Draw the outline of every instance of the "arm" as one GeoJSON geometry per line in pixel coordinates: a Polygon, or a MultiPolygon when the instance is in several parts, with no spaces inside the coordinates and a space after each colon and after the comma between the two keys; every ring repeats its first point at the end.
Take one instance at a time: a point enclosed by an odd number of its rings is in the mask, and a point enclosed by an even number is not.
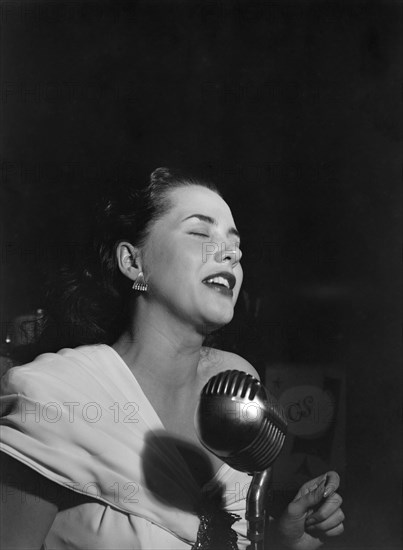
{"type": "Polygon", "coordinates": [[[38,474],[33,470],[4,453],[0,453],[1,492],[2,506],[1,517],[0,545],[4,550],[21,549],[40,550],[58,511],[55,484],[38,474]]]}

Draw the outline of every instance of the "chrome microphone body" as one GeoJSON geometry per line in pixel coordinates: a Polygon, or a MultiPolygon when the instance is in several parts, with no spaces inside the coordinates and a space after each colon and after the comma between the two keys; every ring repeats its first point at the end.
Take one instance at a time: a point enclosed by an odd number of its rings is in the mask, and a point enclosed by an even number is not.
{"type": "Polygon", "coordinates": [[[203,388],[195,414],[195,426],[199,439],[206,448],[233,468],[254,475],[247,497],[246,516],[248,524],[248,537],[254,550],[264,549],[264,540],[265,512],[264,506],[266,493],[271,479],[271,467],[281,451],[287,431],[286,417],[281,407],[260,381],[247,373],[235,370],[227,370],[212,377],[203,388]]]}
{"type": "Polygon", "coordinates": [[[235,469],[251,473],[262,471],[271,466],[279,454],[283,445],[287,429],[287,423],[283,410],[274,398],[269,393],[260,381],[247,373],[235,370],[227,370],[212,377],[203,388],[195,415],[195,425],[199,438],[204,446],[221,459],[235,469]]]}

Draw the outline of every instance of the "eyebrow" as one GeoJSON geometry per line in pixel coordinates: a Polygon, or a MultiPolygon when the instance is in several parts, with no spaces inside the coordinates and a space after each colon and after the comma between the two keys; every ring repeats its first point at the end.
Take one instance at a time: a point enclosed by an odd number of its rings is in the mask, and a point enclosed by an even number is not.
{"type": "MultiPolygon", "coordinates": [[[[201,221],[208,223],[211,225],[218,225],[218,221],[213,218],[209,216],[203,214],[199,214],[195,213],[188,216],[181,221],[183,222],[190,219],[191,218],[197,218],[201,221]]],[[[231,227],[226,234],[236,236],[239,240],[240,238],[240,234],[238,230],[234,227],[231,227]]]]}

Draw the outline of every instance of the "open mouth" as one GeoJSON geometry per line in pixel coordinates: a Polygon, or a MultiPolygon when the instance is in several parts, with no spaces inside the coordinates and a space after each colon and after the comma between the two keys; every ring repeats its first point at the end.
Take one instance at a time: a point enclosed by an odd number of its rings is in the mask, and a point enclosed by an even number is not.
{"type": "Polygon", "coordinates": [[[202,282],[214,290],[225,295],[229,296],[233,296],[233,289],[236,283],[236,279],[234,275],[230,273],[226,272],[222,272],[210,276],[205,278],[202,282]]]}

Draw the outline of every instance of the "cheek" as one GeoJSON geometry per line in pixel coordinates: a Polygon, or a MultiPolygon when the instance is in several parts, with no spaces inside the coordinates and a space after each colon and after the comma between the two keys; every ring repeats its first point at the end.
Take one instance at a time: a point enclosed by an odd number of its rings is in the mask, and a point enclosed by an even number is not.
{"type": "Polygon", "coordinates": [[[181,287],[189,280],[190,275],[196,268],[196,259],[194,254],[185,254],[183,250],[177,247],[171,246],[169,242],[154,242],[145,259],[148,270],[149,278],[150,282],[155,282],[161,290],[169,288],[173,285],[181,287]]]}

